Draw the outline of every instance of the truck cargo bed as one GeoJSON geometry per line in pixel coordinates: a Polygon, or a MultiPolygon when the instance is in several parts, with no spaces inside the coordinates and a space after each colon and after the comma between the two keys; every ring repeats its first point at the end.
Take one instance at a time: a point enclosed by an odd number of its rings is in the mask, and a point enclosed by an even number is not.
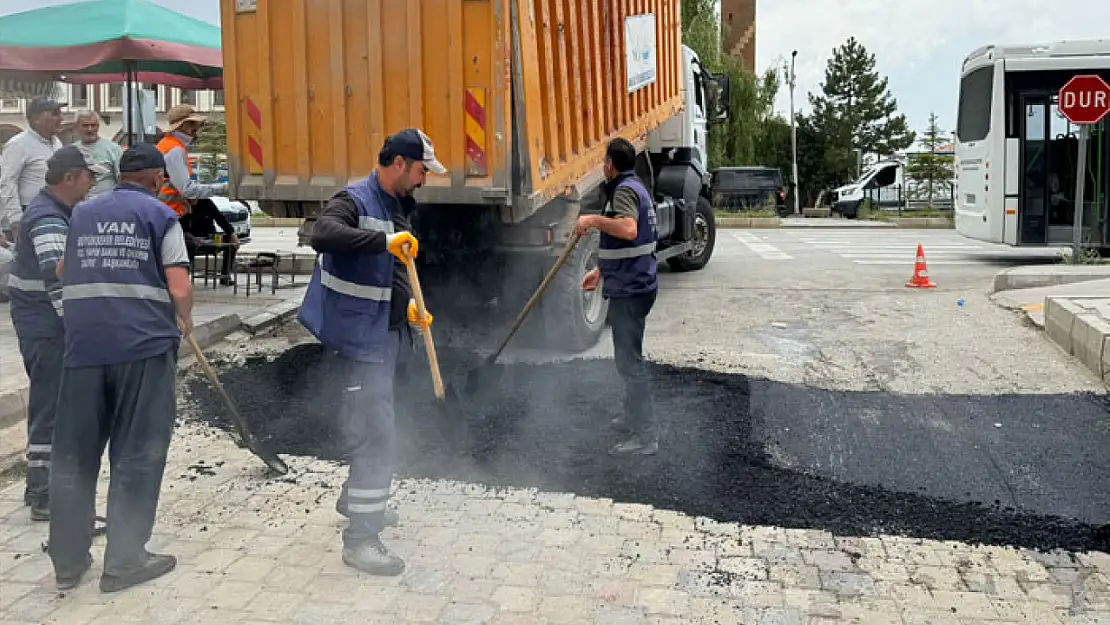
{"type": "Polygon", "coordinates": [[[521,222],[549,199],[598,178],[606,142],[618,135],[640,143],[644,134],[680,111],[682,106],[680,0],[221,0],[231,193],[234,198],[316,204],[373,169],[385,136],[412,125],[423,128],[434,141],[439,158],[450,170],[445,177],[430,176],[418,199],[430,203],[502,205],[505,221],[521,222]]]}

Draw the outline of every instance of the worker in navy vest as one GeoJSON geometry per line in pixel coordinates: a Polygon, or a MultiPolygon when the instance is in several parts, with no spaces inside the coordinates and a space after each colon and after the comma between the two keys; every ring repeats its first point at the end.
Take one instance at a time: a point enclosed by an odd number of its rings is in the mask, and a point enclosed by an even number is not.
{"type": "Polygon", "coordinates": [[[175,376],[181,331],[191,332],[193,297],[184,238],[176,213],[156,197],[164,179],[165,160],[155,147],[141,143],[124,152],[119,163],[120,183],[110,192],[79,205],[73,212],[62,265],[63,307],[66,314],[64,370],[53,441],[49,549],[59,589],[74,588],[92,565],[90,528],[103,450],[110,444],[110,483],[108,491],[108,538],[100,585],[101,592],[116,592],[166,574],[177,566],[174,556],[151,554],[145,548],[152,535],[167,455],[176,416],[175,376]]]}
{"type": "Polygon", "coordinates": [[[311,245],[320,255],[299,313],[299,321],[325,346],[339,376],[344,393],[340,418],[344,435],[343,455],[349,459],[349,475],[335,508],[351,521],[343,534],[343,563],[373,575],[398,575],[404,571],[404,561],[385,548],[378,535],[383,528],[397,523],[397,513],[387,507],[392,480],[395,448],[393,387],[396,373],[413,351],[413,330],[425,331],[432,322],[431,314],[423,318],[417,312],[404,263],[418,254],[418,242],[411,233],[410,216],[415,209],[414,190],[424,183],[427,172],[447,173],[436,157],[432,141],[418,129],[407,129],[387,138],[379,154],[378,166],[369,177],[334,194],[314,226],[311,245]]]}
{"type": "Polygon", "coordinates": [[[582,284],[583,290],[591,292],[602,286],[604,295],[609,301],[608,320],[611,326],[616,366],[625,383],[624,415],[615,419],[613,424],[630,435],[611,449],[613,455],[651,455],[658,451],[658,433],[652,402],[649,374],[642,350],[647,317],[654,305],[657,293],[657,262],[654,255],[657,239],[656,214],[650,193],[634,171],[636,155],[634,145],[619,137],[608,145],[603,169],[607,180],[603,188],[605,202],[602,214],[581,215],[574,230],[583,236],[592,229],[600,230],[598,266],[586,275],[582,284]]]}
{"type": "Polygon", "coordinates": [[[49,470],[56,407],[63,366],[64,336],[61,280],[57,274],[58,265],[63,255],[73,206],[84,199],[98,176],[106,173],[106,169],[93,163],[91,157],[73,145],[57,150],[47,161],[46,186],[29,203],[22,217],[22,226],[18,231],[15,257],[8,279],[11,301],[11,318],[30,385],[27,419],[27,450],[28,472],[24,500],[31,508],[31,520],[49,521],[49,470]]]}

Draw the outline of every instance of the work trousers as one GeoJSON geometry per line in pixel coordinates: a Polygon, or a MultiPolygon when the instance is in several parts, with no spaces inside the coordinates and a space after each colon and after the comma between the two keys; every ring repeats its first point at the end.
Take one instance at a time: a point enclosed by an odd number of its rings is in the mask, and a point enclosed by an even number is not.
{"type": "Polygon", "coordinates": [[[395,458],[394,382],[398,367],[404,365],[411,350],[411,335],[407,327],[389,330],[385,360],[380,363],[357,362],[332,354],[342,395],[340,411],[341,441],[340,453],[349,461],[349,474],[344,486],[350,523],[343,535],[344,545],[352,547],[377,535],[383,528],[384,515],[390,495],[395,458]]]}
{"type": "Polygon", "coordinates": [[[650,437],[657,436],[657,424],[653,406],[650,376],[642,350],[647,317],[655,303],[657,292],[653,291],[646,294],[624,297],[610,298],[608,320],[611,326],[616,366],[625,384],[625,396],[624,401],[625,421],[635,434],[650,437]]]}
{"type": "Polygon", "coordinates": [[[38,507],[47,507],[49,503],[49,483],[52,437],[55,425],[55,417],[63,369],[64,337],[51,338],[19,338],[19,346],[26,373],[30,381],[27,420],[28,445],[27,450],[28,471],[24,499],[26,504],[38,507]]]}
{"type": "Polygon", "coordinates": [[[64,370],[53,443],[54,459],[50,480],[51,498],[49,552],[58,576],[83,570],[92,540],[89,528],[93,526],[96,487],[105,445],[109,447],[110,479],[107,505],[108,528],[104,572],[123,576],[146,560],[145,547],[151,536],[176,412],[175,381],[177,349],[170,349],[166,353],[140,361],[116,365],[68,368],[64,370]]]}

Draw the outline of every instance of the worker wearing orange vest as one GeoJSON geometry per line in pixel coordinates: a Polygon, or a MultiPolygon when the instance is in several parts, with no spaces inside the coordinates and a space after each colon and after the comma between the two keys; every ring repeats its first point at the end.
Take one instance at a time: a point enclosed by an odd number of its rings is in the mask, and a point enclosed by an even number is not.
{"type": "Polygon", "coordinates": [[[168,113],[169,128],[157,147],[166,160],[166,181],[159,193],[159,198],[180,216],[184,216],[188,210],[188,201],[226,194],[227,183],[203,184],[191,179],[193,170],[188,157],[189,147],[196,137],[200,129],[207,121],[205,117],[198,115],[192,105],[183,104],[172,107],[168,113]]]}

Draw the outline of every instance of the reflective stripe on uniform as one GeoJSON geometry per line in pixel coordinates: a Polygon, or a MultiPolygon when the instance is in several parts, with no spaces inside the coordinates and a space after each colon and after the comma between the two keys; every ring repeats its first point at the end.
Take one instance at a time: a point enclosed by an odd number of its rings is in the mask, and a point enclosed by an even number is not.
{"type": "Polygon", "coordinates": [[[322,285],[336,292],[361,299],[388,302],[391,298],[391,289],[386,287],[378,287],[358,284],[341,279],[329,273],[321,267],[320,272],[320,281],[322,285]]]}
{"type": "Polygon", "coordinates": [[[8,279],[8,286],[21,291],[30,292],[46,292],[45,282],[41,280],[33,280],[20,278],[13,274],[9,274],[8,279]]]}
{"type": "Polygon", "coordinates": [[[364,504],[354,503],[348,503],[348,512],[355,514],[368,514],[385,511],[387,507],[387,503],[384,501],[381,502],[364,504]]]}
{"type": "Polygon", "coordinates": [[[29,468],[50,468],[51,464],[50,460],[29,460],[27,464],[29,468]]]}
{"type": "Polygon", "coordinates": [[[27,448],[28,454],[47,454],[51,453],[52,449],[52,445],[48,444],[29,444],[27,448]]]}
{"type": "Polygon", "coordinates": [[[366,230],[374,230],[383,232],[386,234],[394,234],[394,226],[392,222],[368,216],[359,216],[359,228],[366,230]]]}
{"type": "Polygon", "coordinates": [[[390,493],[390,488],[376,489],[364,489],[348,488],[348,497],[354,499],[374,499],[387,498],[390,493]]]}
{"type": "Polygon", "coordinates": [[[171,302],[169,292],[164,288],[145,285],[114,283],[90,283],[88,284],[68,285],[63,287],[63,298],[75,300],[80,299],[111,298],[121,298],[150,300],[167,303],[171,302]]]}
{"type": "Polygon", "coordinates": [[[654,253],[656,249],[656,242],[646,244],[629,248],[607,249],[598,249],[598,258],[604,260],[613,260],[634,258],[654,253]]]}

